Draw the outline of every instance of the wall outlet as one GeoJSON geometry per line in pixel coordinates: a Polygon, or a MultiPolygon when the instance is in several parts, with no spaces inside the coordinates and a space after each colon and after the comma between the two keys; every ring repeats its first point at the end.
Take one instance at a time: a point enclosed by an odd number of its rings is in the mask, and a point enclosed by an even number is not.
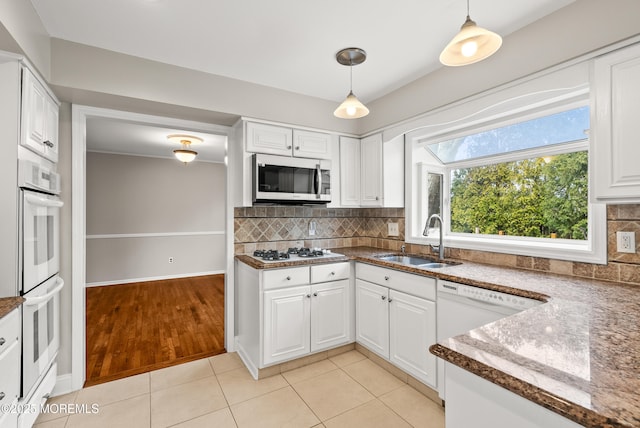
{"type": "Polygon", "coordinates": [[[635,232],[616,231],[617,245],[617,252],[628,253],[636,253],[635,232]]]}
{"type": "Polygon", "coordinates": [[[169,257],[168,262],[171,263],[169,264],[174,263],[174,257],[169,257]]]}
{"type": "Polygon", "coordinates": [[[397,223],[388,223],[388,236],[399,236],[399,224],[397,223]]]}
{"type": "Polygon", "coordinates": [[[308,231],[309,236],[315,236],[316,234],[316,222],[312,220],[312,221],[309,222],[308,231]]]}

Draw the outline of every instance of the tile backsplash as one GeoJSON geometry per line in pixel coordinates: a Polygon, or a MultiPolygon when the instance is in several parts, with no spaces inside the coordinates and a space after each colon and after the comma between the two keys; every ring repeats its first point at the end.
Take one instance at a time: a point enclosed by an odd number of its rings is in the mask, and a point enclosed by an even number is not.
{"type": "MultiPolygon", "coordinates": [[[[403,208],[326,208],[302,206],[258,206],[234,209],[234,237],[236,254],[250,253],[257,249],[268,249],[273,248],[281,250],[296,246],[331,248],[362,246],[371,246],[397,252],[404,243],[404,229],[405,221],[403,208]],[[400,235],[396,237],[388,237],[387,225],[392,222],[398,223],[400,235]],[[312,220],[316,226],[315,235],[309,235],[309,224],[312,220]]],[[[497,265],[636,284],[640,284],[640,204],[630,205],[609,205],[607,211],[608,247],[608,265],[600,265],[524,256],[451,248],[447,248],[446,257],[497,265]],[[636,253],[617,253],[616,248],[616,231],[632,231],[636,233],[636,253]]],[[[430,246],[407,244],[407,252],[415,254],[431,254],[430,246]]]]}

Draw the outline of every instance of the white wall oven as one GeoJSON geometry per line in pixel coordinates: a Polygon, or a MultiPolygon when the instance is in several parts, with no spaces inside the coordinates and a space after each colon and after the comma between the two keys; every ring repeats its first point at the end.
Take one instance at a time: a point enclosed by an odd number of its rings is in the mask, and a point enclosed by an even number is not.
{"type": "Polygon", "coordinates": [[[32,156],[32,160],[20,159],[19,164],[20,207],[19,212],[19,260],[21,268],[20,293],[25,299],[23,306],[22,382],[20,395],[31,404],[39,404],[51,391],[45,391],[42,397],[35,397],[35,393],[45,377],[49,378],[56,376],[50,372],[55,369],[55,362],[59,347],[60,302],[59,295],[64,283],[59,276],[60,264],[60,214],[63,204],[59,197],[60,189],[59,175],[52,170],[52,163],[32,156]]]}

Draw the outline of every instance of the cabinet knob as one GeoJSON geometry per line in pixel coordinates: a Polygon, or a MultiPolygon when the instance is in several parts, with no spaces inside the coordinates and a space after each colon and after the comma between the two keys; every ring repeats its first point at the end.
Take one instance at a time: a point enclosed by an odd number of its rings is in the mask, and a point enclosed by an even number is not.
{"type": "Polygon", "coordinates": [[[297,146],[296,145],[295,150],[300,150],[300,148],[301,147],[297,146]]]}
{"type": "Polygon", "coordinates": [[[286,280],[291,280],[291,278],[292,277],[288,276],[287,275],[286,280]]]}
{"type": "Polygon", "coordinates": [[[314,297],[317,297],[318,295],[317,291],[316,293],[315,291],[313,294],[314,297]]]}
{"type": "Polygon", "coordinates": [[[287,149],[291,149],[292,147],[293,146],[289,145],[288,144],[287,149]]]}
{"type": "Polygon", "coordinates": [[[6,342],[5,338],[3,337],[1,337],[0,340],[0,346],[4,345],[6,342]]]}
{"type": "Polygon", "coordinates": [[[332,276],[335,276],[335,272],[331,271],[333,272],[330,272],[331,277],[332,276]]]}
{"type": "Polygon", "coordinates": [[[4,400],[5,394],[4,392],[0,392],[0,402],[3,398],[4,400]]]}
{"type": "Polygon", "coordinates": [[[51,148],[55,147],[54,146],[54,145],[50,140],[47,140],[43,141],[43,144],[51,148]]]}
{"type": "Polygon", "coordinates": [[[386,276],[384,277],[385,281],[387,281],[391,278],[388,276],[386,276]]]}
{"type": "Polygon", "coordinates": [[[394,300],[391,298],[389,298],[388,301],[390,303],[394,300]]]}
{"type": "Polygon", "coordinates": [[[383,295],[382,297],[381,295],[381,297],[383,301],[387,299],[387,297],[383,295]]]}
{"type": "Polygon", "coordinates": [[[309,298],[312,296],[309,294],[307,294],[306,297],[309,298]]]}
{"type": "Polygon", "coordinates": [[[378,201],[379,199],[378,195],[377,197],[376,195],[375,200],[378,201]]]}

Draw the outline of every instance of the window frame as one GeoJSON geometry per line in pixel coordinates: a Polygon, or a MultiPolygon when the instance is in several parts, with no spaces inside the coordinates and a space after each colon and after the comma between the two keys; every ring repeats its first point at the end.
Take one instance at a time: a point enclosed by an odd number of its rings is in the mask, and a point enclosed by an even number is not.
{"type": "MultiPolygon", "coordinates": [[[[425,209],[423,200],[427,173],[443,173],[442,209],[443,217],[443,237],[445,247],[473,250],[601,264],[607,264],[607,242],[606,205],[601,203],[593,203],[589,196],[588,203],[588,241],[579,240],[471,234],[451,232],[450,223],[450,205],[451,171],[460,168],[471,167],[523,159],[585,150],[589,152],[589,135],[583,140],[473,159],[443,165],[432,155],[430,160],[416,162],[413,153],[417,150],[429,151],[423,146],[428,144],[532,119],[584,106],[589,106],[588,99],[582,97],[569,101],[527,111],[508,112],[500,119],[489,120],[435,135],[421,135],[419,131],[413,131],[411,138],[407,138],[407,168],[416,172],[411,175],[411,185],[407,190],[408,203],[406,209],[406,239],[408,243],[424,245],[437,244],[437,238],[421,236],[425,221],[424,215],[425,209]]],[[[591,187],[591,178],[589,174],[589,191],[591,187]]],[[[588,162],[592,162],[590,153],[588,162]]]]}

